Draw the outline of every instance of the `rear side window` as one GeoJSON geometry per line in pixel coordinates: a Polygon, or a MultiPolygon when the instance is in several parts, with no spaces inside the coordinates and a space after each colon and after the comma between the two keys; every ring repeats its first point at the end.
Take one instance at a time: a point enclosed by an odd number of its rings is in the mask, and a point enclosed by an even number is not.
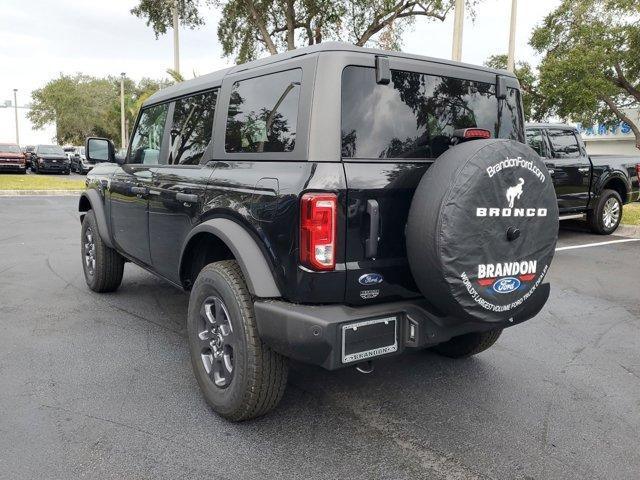
{"type": "Polygon", "coordinates": [[[453,130],[474,127],[490,130],[492,137],[509,138],[521,141],[522,119],[518,90],[509,88],[506,101],[498,102],[495,93],[495,84],[403,71],[392,70],[392,82],[388,85],[376,84],[374,68],[351,66],[344,69],[342,79],[342,156],[350,158],[382,159],[395,158],[436,158],[450,147],[453,130]]]}
{"type": "Polygon", "coordinates": [[[295,146],[299,98],[302,74],[301,68],[240,81],[234,83],[231,94],[227,120],[225,146],[226,152],[292,152],[295,146]]]}
{"type": "Polygon", "coordinates": [[[526,130],[526,137],[527,143],[531,148],[537,152],[539,156],[543,157],[547,157],[546,151],[546,147],[544,143],[544,138],[541,130],[533,129],[535,130],[526,130]]]}
{"type": "Polygon", "coordinates": [[[563,159],[564,158],[576,158],[580,156],[580,148],[575,134],[571,130],[549,129],[548,134],[553,152],[555,158],[563,159]]]}
{"type": "Polygon", "coordinates": [[[130,156],[128,163],[133,164],[142,164],[149,165],[158,164],[160,160],[160,153],[164,132],[168,108],[168,104],[165,103],[147,108],[143,110],[139,119],[133,139],[131,143],[130,156]]]}
{"type": "Polygon", "coordinates": [[[212,139],[213,122],[218,90],[208,92],[176,100],[171,131],[171,147],[169,159],[169,164],[194,165],[199,164],[212,139]]]}

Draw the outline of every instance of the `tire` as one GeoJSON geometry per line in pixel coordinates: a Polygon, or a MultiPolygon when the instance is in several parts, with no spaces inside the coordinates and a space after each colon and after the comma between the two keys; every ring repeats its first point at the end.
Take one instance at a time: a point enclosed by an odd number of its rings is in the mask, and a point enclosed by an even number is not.
{"type": "Polygon", "coordinates": [[[593,232],[602,235],[608,235],[613,233],[618,227],[622,219],[623,207],[622,200],[618,192],[605,188],[602,192],[594,209],[588,212],[587,219],[589,226],[593,232]]]}
{"type": "Polygon", "coordinates": [[[94,212],[90,209],[83,219],[81,231],[81,258],[86,282],[90,289],[97,293],[111,292],[115,291],[120,285],[122,280],[125,260],[120,254],[113,249],[105,245],[98,232],[97,223],[94,212]]]}
{"type": "Polygon", "coordinates": [[[556,195],[546,166],[532,148],[515,141],[502,139],[471,140],[449,148],[425,173],[416,189],[407,218],[406,242],[409,265],[417,286],[427,300],[445,314],[460,320],[476,322],[504,322],[527,316],[532,311],[538,311],[547,298],[543,289],[537,292],[552,262],[558,235],[558,212],[556,195]]]}
{"type": "Polygon", "coordinates": [[[279,402],[286,387],[288,371],[288,359],[275,352],[260,340],[256,326],[252,299],[236,261],[227,260],[206,265],[196,279],[190,295],[187,326],[190,355],[194,373],[205,400],[216,413],[231,421],[243,421],[261,416],[275,408],[279,402]]]}
{"type": "Polygon", "coordinates": [[[499,329],[486,332],[475,333],[471,333],[452,338],[448,341],[431,348],[432,350],[441,355],[451,358],[466,358],[482,352],[486,350],[496,343],[503,330],[499,329]]]}

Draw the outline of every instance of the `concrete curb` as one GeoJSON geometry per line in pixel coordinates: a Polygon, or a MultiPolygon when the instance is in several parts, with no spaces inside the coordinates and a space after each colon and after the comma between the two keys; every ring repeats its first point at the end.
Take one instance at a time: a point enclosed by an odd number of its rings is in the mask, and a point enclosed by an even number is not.
{"type": "Polygon", "coordinates": [[[640,226],[633,225],[629,225],[621,224],[618,228],[614,233],[614,235],[627,237],[634,238],[640,238],[640,226]]]}
{"type": "Polygon", "coordinates": [[[0,197],[31,196],[77,196],[81,194],[83,190],[0,190],[0,197]]]}

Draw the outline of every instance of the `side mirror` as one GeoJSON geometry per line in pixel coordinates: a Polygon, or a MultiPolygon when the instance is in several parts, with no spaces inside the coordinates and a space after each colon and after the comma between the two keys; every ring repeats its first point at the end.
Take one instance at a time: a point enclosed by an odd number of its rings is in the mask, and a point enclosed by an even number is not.
{"type": "Polygon", "coordinates": [[[85,154],[87,160],[95,162],[107,162],[114,163],[116,162],[115,149],[113,142],[105,138],[89,137],[86,141],[85,149],[86,155],[85,154]]]}

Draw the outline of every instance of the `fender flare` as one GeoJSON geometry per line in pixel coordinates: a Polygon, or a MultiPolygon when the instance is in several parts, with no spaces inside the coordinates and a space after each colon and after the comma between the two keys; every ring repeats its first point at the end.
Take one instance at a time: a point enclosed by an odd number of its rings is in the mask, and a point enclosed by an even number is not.
{"type": "Polygon", "coordinates": [[[246,229],[236,222],[226,218],[214,218],[201,223],[191,231],[184,241],[181,251],[179,271],[182,271],[182,263],[190,241],[197,234],[205,232],[215,235],[231,250],[243,273],[249,290],[254,296],[265,298],[277,298],[282,296],[268,263],[264,255],[256,242],[246,229]]]}
{"type": "Polygon", "coordinates": [[[110,233],[106,216],[102,196],[95,190],[86,190],[81,195],[78,208],[79,212],[86,212],[87,210],[83,209],[83,199],[86,199],[89,203],[95,215],[98,228],[98,232],[103,242],[110,248],[114,248],[110,233]]]}
{"type": "MultiPolygon", "coordinates": [[[[619,182],[623,184],[625,188],[625,193],[627,197],[627,201],[629,200],[629,196],[632,191],[632,186],[630,180],[626,176],[616,170],[606,172],[599,179],[595,189],[596,195],[595,193],[594,199],[597,201],[600,197],[603,191],[608,187],[610,188],[610,184],[613,182],[619,182]]],[[[624,196],[620,195],[623,197],[623,203],[624,201],[624,196]]]]}

